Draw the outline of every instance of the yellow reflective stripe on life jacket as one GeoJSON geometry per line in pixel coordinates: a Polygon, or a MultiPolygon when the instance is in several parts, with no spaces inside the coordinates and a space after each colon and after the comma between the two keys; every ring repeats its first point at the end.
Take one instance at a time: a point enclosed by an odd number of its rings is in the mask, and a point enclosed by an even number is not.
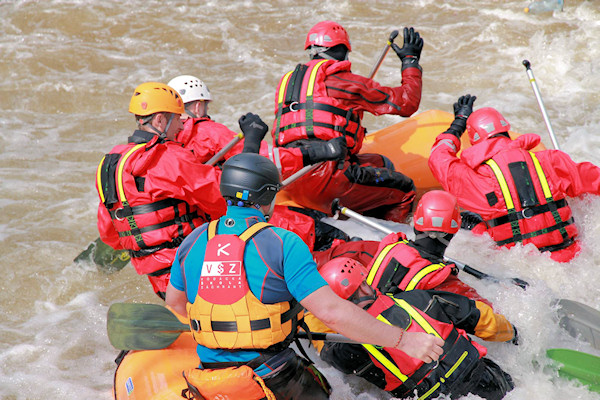
{"type": "Polygon", "coordinates": [[[287,85],[288,81],[290,77],[293,73],[295,71],[291,71],[284,75],[282,79],[279,91],[278,101],[279,107],[282,107],[285,95],[285,89],[287,85]]]}
{"type": "Polygon", "coordinates": [[[431,334],[441,339],[441,336],[425,318],[412,306],[404,300],[395,298],[390,296],[396,303],[406,311],[407,311],[411,318],[420,325],[422,329],[424,329],[426,333],[431,334]]]}
{"type": "Polygon", "coordinates": [[[96,175],[98,191],[101,199],[101,203],[105,203],[105,198],[104,193],[102,189],[101,172],[103,164],[105,160],[106,156],[103,156],[98,166],[97,171],[97,175],[96,175]]]}
{"type": "Polygon", "coordinates": [[[406,287],[405,291],[407,291],[415,289],[419,282],[427,275],[445,267],[445,264],[441,263],[436,264],[432,264],[420,270],[410,281],[406,287]]]}
{"type": "Polygon", "coordinates": [[[123,172],[126,160],[136,151],[146,146],[146,142],[135,146],[130,149],[123,157],[120,161],[117,171],[117,189],[121,203],[126,206],[128,203],[125,194],[123,183],[123,172]]]}
{"type": "Polygon", "coordinates": [[[387,255],[396,245],[401,244],[405,244],[409,242],[405,240],[404,241],[393,243],[386,246],[379,254],[375,260],[372,266],[366,279],[366,281],[370,286],[373,282],[376,274],[381,266],[382,261],[387,255]]]}
{"type": "Polygon", "coordinates": [[[553,201],[553,197],[548,184],[547,179],[539,162],[539,161],[533,152],[529,152],[531,157],[542,188],[545,197],[547,201],[553,201]]]}
{"type": "Polygon", "coordinates": [[[400,370],[396,364],[388,359],[381,351],[374,346],[369,344],[363,344],[363,347],[375,358],[391,373],[404,383],[408,378],[408,376],[404,375],[400,370]]]}
{"type": "Polygon", "coordinates": [[[511,211],[515,208],[507,182],[499,166],[493,159],[488,159],[485,163],[490,166],[495,175],[497,180],[499,184],[506,204],[507,210],[511,211]]]}
{"type": "MultiPolygon", "coordinates": [[[[441,336],[421,314],[412,306],[404,300],[395,298],[392,296],[388,296],[393,299],[398,306],[405,310],[414,321],[427,333],[435,336],[441,338],[441,336]]],[[[388,358],[375,346],[368,344],[362,344],[363,347],[387,369],[391,373],[404,383],[408,378],[408,376],[404,375],[393,361],[388,358]]],[[[389,325],[394,325],[386,319],[381,313],[375,318],[389,325]]]]}
{"type": "Polygon", "coordinates": [[[310,75],[308,84],[307,88],[306,97],[312,97],[314,89],[314,85],[316,80],[316,76],[319,69],[322,65],[324,63],[328,61],[329,60],[323,60],[319,62],[313,67],[313,68],[310,75]]]}

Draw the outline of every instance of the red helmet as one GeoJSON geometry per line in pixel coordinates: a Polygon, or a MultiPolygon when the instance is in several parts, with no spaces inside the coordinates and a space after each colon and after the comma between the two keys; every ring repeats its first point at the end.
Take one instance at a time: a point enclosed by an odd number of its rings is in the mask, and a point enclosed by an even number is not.
{"type": "Polygon", "coordinates": [[[327,47],[332,47],[339,44],[344,44],[351,52],[351,47],[348,34],[342,26],[332,21],[322,21],[313,26],[308,33],[305,44],[305,50],[309,48],[312,45],[327,47]]]}
{"type": "Polygon", "coordinates": [[[496,109],[488,107],[484,107],[473,112],[467,120],[467,130],[471,144],[475,144],[495,134],[507,132],[510,130],[510,125],[500,113],[496,109]]]}
{"type": "Polygon", "coordinates": [[[433,190],[424,194],[418,204],[414,216],[414,228],[419,231],[424,232],[428,231],[443,232],[451,234],[455,234],[459,230],[461,223],[461,217],[456,197],[448,192],[440,190],[433,190]]]}
{"type": "Polygon", "coordinates": [[[357,260],[347,257],[338,257],[329,261],[322,266],[319,271],[322,276],[328,283],[332,290],[339,296],[344,299],[348,299],[351,295],[355,293],[358,288],[366,278],[368,274],[367,269],[357,260]]]}

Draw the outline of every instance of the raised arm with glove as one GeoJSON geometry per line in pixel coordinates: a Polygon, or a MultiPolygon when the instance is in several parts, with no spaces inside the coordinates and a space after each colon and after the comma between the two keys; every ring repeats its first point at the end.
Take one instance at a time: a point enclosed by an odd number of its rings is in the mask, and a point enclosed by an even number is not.
{"type": "Polygon", "coordinates": [[[473,106],[476,96],[472,96],[468,93],[467,95],[461,96],[456,103],[453,104],[454,110],[455,118],[448,129],[443,133],[448,133],[453,135],[460,139],[463,133],[465,132],[467,124],[467,120],[470,115],[473,111],[473,106]]]}
{"type": "Polygon", "coordinates": [[[259,153],[261,142],[268,130],[268,127],[257,114],[248,113],[239,118],[239,125],[244,135],[244,140],[243,153],[259,153]]]}
{"type": "Polygon", "coordinates": [[[394,43],[391,44],[392,49],[396,52],[402,63],[402,70],[411,67],[415,67],[421,70],[419,63],[420,57],[424,42],[420,35],[413,27],[409,28],[405,27],[403,32],[404,38],[403,48],[394,43]]]}

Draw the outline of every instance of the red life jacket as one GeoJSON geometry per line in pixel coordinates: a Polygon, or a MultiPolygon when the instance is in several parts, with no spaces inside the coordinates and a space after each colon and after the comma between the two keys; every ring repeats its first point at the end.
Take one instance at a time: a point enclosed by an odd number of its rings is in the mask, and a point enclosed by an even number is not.
{"type": "MultiPolygon", "coordinates": [[[[371,315],[388,324],[398,326],[409,332],[425,332],[441,338],[445,341],[442,354],[437,362],[426,364],[421,360],[409,356],[399,350],[391,348],[382,348],[367,344],[363,344],[374,364],[384,372],[386,381],[385,391],[393,391],[394,395],[400,397],[411,396],[416,388],[420,399],[436,397],[441,393],[440,389],[446,391],[450,388],[459,392],[459,387],[464,383],[462,379],[466,373],[472,370],[487,352],[484,347],[470,340],[464,331],[454,327],[452,323],[446,323],[438,320],[428,315],[436,312],[435,302],[427,308],[427,313],[411,305],[400,297],[396,298],[385,295],[379,295],[376,300],[367,310],[371,315]]],[[[417,291],[412,291],[410,295],[416,295],[417,291]]]]}
{"type": "Polygon", "coordinates": [[[152,139],[150,142],[137,144],[132,143],[115,147],[112,152],[104,156],[97,169],[97,185],[100,198],[110,214],[114,227],[119,234],[121,246],[130,251],[130,255],[134,258],[147,256],[165,248],[176,248],[191,231],[211,218],[207,215],[199,215],[196,207],[192,207],[185,201],[166,197],[157,198],[144,192],[145,176],[133,176],[130,172],[132,163],[136,162],[143,153],[159,143],[152,139]]]}
{"type": "Polygon", "coordinates": [[[328,96],[325,81],[326,77],[341,71],[350,71],[351,63],[331,60],[317,60],[310,60],[307,64],[298,64],[296,68],[284,75],[280,81],[276,94],[276,103],[274,127],[272,131],[274,142],[279,146],[283,146],[295,141],[303,139],[315,139],[328,140],[345,135],[348,148],[351,153],[358,153],[363,142],[365,131],[361,124],[361,115],[351,109],[344,108],[337,99],[328,96]]]}
{"type": "Polygon", "coordinates": [[[383,293],[395,293],[399,291],[406,291],[416,289],[432,289],[439,285],[447,279],[451,273],[451,266],[444,263],[432,263],[428,260],[423,258],[417,250],[409,245],[405,235],[401,233],[395,233],[387,236],[382,240],[377,252],[377,256],[372,260],[368,267],[369,271],[366,281],[369,285],[376,287],[383,293]]]}
{"type": "MultiPolygon", "coordinates": [[[[542,251],[554,251],[563,249],[571,245],[577,233],[571,210],[564,195],[554,197],[545,174],[535,154],[521,149],[511,149],[497,154],[485,162],[492,170],[500,186],[502,196],[506,205],[506,211],[499,213],[486,221],[489,233],[499,246],[511,247],[517,242],[532,243],[542,251]]],[[[493,191],[486,195],[489,206],[495,205],[499,199],[493,191]]]]}

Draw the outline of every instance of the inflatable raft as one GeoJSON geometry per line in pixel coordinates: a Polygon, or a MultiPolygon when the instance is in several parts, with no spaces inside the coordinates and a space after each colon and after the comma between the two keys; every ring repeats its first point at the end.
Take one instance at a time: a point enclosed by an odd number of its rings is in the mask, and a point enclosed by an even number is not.
{"type": "MultiPolygon", "coordinates": [[[[198,363],[194,342],[190,333],[183,333],[174,343],[165,349],[132,351],[123,358],[116,371],[114,382],[114,396],[116,400],[181,400],[181,391],[187,387],[181,371],[196,367],[198,363]]],[[[385,155],[393,161],[396,169],[411,177],[414,181],[419,195],[431,190],[440,188],[439,184],[430,172],[427,162],[429,153],[437,135],[446,130],[454,118],[452,114],[437,110],[424,112],[393,125],[375,132],[366,137],[361,151],[367,153],[377,153],[385,155]]],[[[278,195],[278,203],[298,205],[283,192],[278,195]]],[[[467,135],[462,135],[463,149],[470,146],[467,135]]],[[[512,137],[519,135],[511,132],[512,137]]]]}
{"type": "MultiPolygon", "coordinates": [[[[417,200],[428,191],[442,188],[428,167],[428,160],[431,148],[437,136],[448,128],[454,119],[454,115],[448,112],[437,110],[429,110],[367,135],[364,140],[360,153],[373,153],[385,155],[394,163],[396,170],[412,178],[417,189],[417,200]]],[[[277,203],[287,205],[300,205],[284,190],[277,196],[277,203]]],[[[468,135],[464,134],[461,139],[463,149],[470,147],[468,135]]],[[[538,151],[546,148],[540,144],[533,151],[538,151]]],[[[511,137],[518,137],[519,133],[509,132],[511,137]]]]}

